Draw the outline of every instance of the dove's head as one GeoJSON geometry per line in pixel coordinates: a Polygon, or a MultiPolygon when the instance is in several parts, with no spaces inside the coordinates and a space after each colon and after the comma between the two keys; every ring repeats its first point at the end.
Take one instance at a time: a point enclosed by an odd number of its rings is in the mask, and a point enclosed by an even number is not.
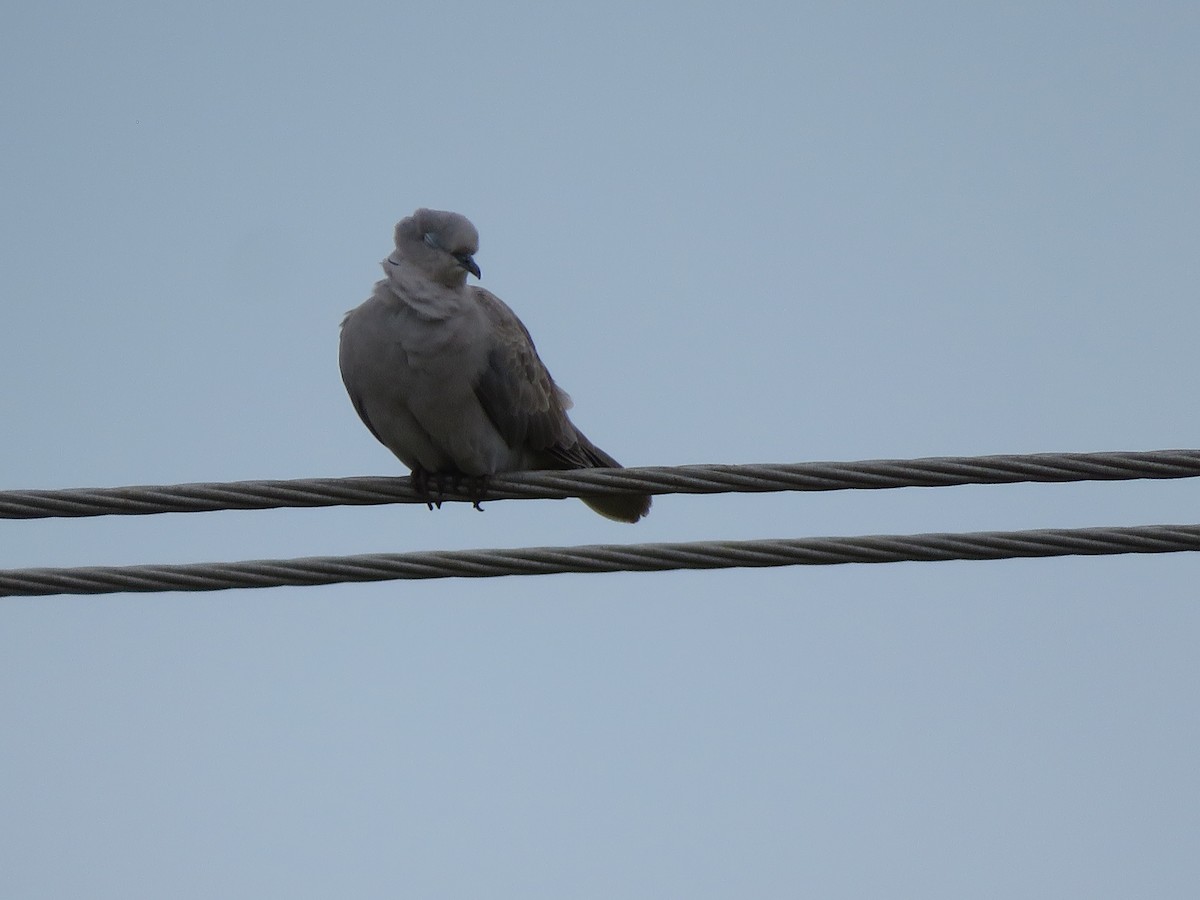
{"type": "Polygon", "coordinates": [[[478,249],[478,232],[467,218],[457,213],[422,208],[400,221],[395,228],[395,243],[398,258],[412,265],[431,279],[448,287],[463,287],[468,272],[480,278],[480,270],[472,257],[478,249]]]}

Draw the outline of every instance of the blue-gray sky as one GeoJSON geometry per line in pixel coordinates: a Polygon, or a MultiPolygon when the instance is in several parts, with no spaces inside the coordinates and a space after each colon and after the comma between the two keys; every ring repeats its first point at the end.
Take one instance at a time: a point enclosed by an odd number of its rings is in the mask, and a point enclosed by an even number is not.
{"type": "MultiPolygon", "coordinates": [[[[395,221],[420,205],[463,211],[480,227],[483,283],[519,311],[590,437],[628,464],[729,463],[1200,446],[1195,380],[1200,272],[1200,12],[1194,3],[612,4],[91,4],[64,2],[13,7],[0,30],[1,488],[60,487],[402,473],[355,417],[336,372],[337,323],[371,291],[395,221]]],[[[1200,877],[1198,558],[1175,556],[401,583],[245,592],[9,600],[0,605],[0,895],[7,897],[864,897],[1193,897],[1200,877]]],[[[1200,522],[1200,485],[1176,482],[662,499],[637,527],[607,523],[576,502],[491,503],[485,511],[405,507],[0,523],[0,566],[184,562],[417,549],[1200,522]]]]}

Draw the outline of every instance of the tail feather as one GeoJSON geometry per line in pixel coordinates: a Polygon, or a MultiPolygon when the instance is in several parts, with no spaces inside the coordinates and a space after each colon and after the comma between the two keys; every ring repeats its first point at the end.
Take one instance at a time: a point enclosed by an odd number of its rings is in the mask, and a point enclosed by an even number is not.
{"type": "MultiPolygon", "coordinates": [[[[601,515],[615,521],[634,523],[648,514],[653,499],[650,494],[617,495],[585,495],[580,498],[590,508],[601,515]]],[[[593,444],[588,438],[577,430],[579,441],[579,447],[594,467],[609,468],[623,468],[613,457],[593,444]]]]}
{"type": "Polygon", "coordinates": [[[651,504],[651,495],[608,495],[606,496],[581,496],[582,501],[594,511],[611,520],[629,523],[635,523],[641,518],[648,514],[651,504]]]}

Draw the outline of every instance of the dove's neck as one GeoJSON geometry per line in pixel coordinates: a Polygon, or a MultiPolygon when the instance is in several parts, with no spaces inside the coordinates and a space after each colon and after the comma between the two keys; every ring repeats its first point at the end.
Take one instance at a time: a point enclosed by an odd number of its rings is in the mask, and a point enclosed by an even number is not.
{"type": "Polygon", "coordinates": [[[459,315],[466,302],[465,289],[448,287],[430,279],[411,265],[388,257],[382,264],[387,277],[387,283],[391,293],[398,301],[422,318],[429,320],[445,320],[459,315]]]}

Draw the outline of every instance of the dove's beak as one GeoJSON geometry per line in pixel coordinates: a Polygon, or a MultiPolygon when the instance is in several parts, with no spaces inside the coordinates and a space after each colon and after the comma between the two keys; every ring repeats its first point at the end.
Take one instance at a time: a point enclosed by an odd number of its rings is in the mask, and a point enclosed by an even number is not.
{"type": "Polygon", "coordinates": [[[478,279],[481,278],[481,271],[471,255],[466,254],[456,255],[457,262],[466,270],[478,279]]]}

